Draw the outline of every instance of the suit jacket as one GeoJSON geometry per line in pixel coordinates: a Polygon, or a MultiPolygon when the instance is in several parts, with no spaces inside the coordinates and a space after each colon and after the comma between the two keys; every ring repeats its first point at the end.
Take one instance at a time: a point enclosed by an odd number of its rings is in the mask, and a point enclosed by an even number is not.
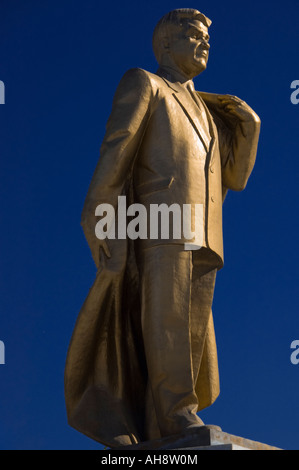
{"type": "MultiPolygon", "coordinates": [[[[79,314],[69,347],[65,372],[65,392],[68,420],[72,426],[96,440],[110,446],[129,444],[143,440],[144,412],[144,401],[147,376],[141,330],[138,320],[140,311],[138,285],[138,276],[133,243],[129,240],[109,240],[111,259],[99,263],[99,244],[95,234],[95,208],[102,203],[110,203],[117,210],[118,195],[129,195],[129,203],[138,200],[145,205],[167,203],[196,203],[201,181],[198,171],[197,158],[205,142],[198,117],[199,108],[190,105],[190,100],[182,91],[179,84],[167,79],[163,73],[153,74],[140,69],[131,69],[124,75],[116,92],[101,151],[101,156],[90,185],[82,215],[82,225],[98,270],[97,277],[79,314]]],[[[253,111],[249,118],[243,121],[231,117],[220,108],[217,94],[198,93],[196,97],[206,112],[211,140],[206,152],[205,173],[205,231],[207,247],[217,256],[219,268],[223,262],[222,221],[222,202],[228,189],[238,191],[244,189],[255,162],[260,125],[259,119],[253,111]]],[[[202,391],[199,395],[199,410],[214,403],[219,391],[217,355],[212,316],[208,328],[203,358],[196,389],[202,391]]]]}
{"type": "MultiPolygon", "coordinates": [[[[222,201],[227,189],[239,191],[244,189],[255,162],[259,132],[259,119],[253,111],[249,121],[239,121],[222,111],[219,105],[218,95],[203,93],[197,95],[206,111],[211,139],[211,145],[206,149],[205,178],[200,174],[198,167],[198,158],[204,141],[198,116],[199,109],[190,105],[191,99],[180,91],[180,83],[174,83],[161,76],[138,69],[132,69],[125,74],[116,92],[101,151],[101,156],[89,189],[82,215],[82,224],[97,266],[99,262],[98,244],[94,234],[94,228],[96,224],[95,209],[101,203],[111,203],[116,211],[118,198],[134,178],[135,197],[148,209],[150,204],[193,204],[204,202],[206,245],[223,261],[222,214],[222,201]],[[204,182],[205,201],[201,201],[200,193],[204,182]]],[[[181,243],[187,242],[182,238],[181,243]]]]}

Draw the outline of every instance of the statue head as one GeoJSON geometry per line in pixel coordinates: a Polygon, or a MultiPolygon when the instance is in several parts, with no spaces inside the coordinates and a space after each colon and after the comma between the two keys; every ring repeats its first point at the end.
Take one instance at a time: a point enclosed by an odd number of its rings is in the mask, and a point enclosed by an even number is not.
{"type": "Polygon", "coordinates": [[[155,28],[153,36],[153,48],[155,56],[160,66],[168,66],[180,71],[189,79],[194,77],[206,69],[209,53],[209,38],[208,29],[211,24],[211,20],[197,10],[191,9],[176,9],[162,17],[155,28]]]}

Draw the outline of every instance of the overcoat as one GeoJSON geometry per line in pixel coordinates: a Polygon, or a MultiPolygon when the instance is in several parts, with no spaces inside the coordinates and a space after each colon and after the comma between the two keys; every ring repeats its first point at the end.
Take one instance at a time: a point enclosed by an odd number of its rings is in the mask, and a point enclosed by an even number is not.
{"type": "MultiPolygon", "coordinates": [[[[95,235],[96,216],[95,209],[100,203],[110,203],[117,212],[118,196],[126,195],[129,203],[142,202],[147,208],[149,204],[196,203],[198,194],[203,194],[196,157],[205,147],[204,186],[205,239],[206,245],[218,260],[218,270],[223,264],[222,204],[228,189],[239,191],[244,189],[255,162],[260,126],[259,117],[245,104],[247,111],[245,120],[226,113],[220,105],[219,95],[196,92],[195,98],[204,109],[208,119],[210,142],[208,146],[199,122],[199,107],[192,106],[178,83],[161,71],[155,74],[139,69],[131,69],[124,75],[116,92],[101,151],[101,155],[89,188],[82,215],[82,226],[98,270],[95,281],[80,311],[69,346],[65,371],[65,398],[69,424],[86,435],[110,447],[126,445],[144,440],[145,393],[147,382],[147,372],[141,332],[138,278],[134,242],[128,239],[108,239],[111,258],[100,257],[99,243],[95,235]]],[[[199,400],[199,410],[211,405],[219,395],[219,382],[216,343],[211,312],[206,334],[203,357],[196,387],[199,400]]]]}

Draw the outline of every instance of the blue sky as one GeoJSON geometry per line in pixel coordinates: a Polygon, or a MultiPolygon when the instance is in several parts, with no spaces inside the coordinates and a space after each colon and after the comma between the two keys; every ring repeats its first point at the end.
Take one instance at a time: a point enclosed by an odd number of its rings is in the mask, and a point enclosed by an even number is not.
{"type": "Polygon", "coordinates": [[[299,142],[298,137],[299,107],[290,103],[291,82],[298,79],[298,20],[299,6],[297,0],[273,1],[202,0],[193,4],[182,4],[166,0],[127,3],[116,0],[111,4],[93,0],[26,0],[1,0],[0,35],[0,78],[5,84],[6,104],[0,106],[1,210],[0,255],[1,259],[0,308],[0,338],[6,347],[6,365],[0,365],[0,449],[99,449],[98,444],[69,427],[66,420],[63,391],[63,376],[66,352],[77,315],[94,280],[95,268],[80,226],[81,211],[90,180],[96,164],[115,88],[124,72],[133,66],[153,71],[157,68],[151,47],[152,31],[159,18],[172,9],[182,7],[197,8],[212,19],[209,67],[195,82],[197,90],[234,94],[248,102],[262,118],[262,128],[256,165],[245,192],[228,194],[224,207],[225,268],[218,275],[213,308],[220,366],[221,395],[213,406],[201,414],[205,422],[220,425],[226,432],[288,449],[299,449],[298,410],[299,366],[290,363],[291,342],[299,339],[298,300],[298,198],[299,142]]]}

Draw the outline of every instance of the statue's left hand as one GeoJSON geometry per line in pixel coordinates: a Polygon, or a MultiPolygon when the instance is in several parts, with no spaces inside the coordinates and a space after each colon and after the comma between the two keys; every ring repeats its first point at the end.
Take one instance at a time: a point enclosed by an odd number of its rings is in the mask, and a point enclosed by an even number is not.
{"type": "MultiPolygon", "coordinates": [[[[224,95],[222,96],[218,96],[218,100],[220,101],[220,107],[226,112],[230,115],[235,117],[242,121],[252,121],[256,113],[248,106],[246,102],[235,96],[229,95],[224,95]]],[[[258,116],[257,117],[258,120],[258,116]]]]}

